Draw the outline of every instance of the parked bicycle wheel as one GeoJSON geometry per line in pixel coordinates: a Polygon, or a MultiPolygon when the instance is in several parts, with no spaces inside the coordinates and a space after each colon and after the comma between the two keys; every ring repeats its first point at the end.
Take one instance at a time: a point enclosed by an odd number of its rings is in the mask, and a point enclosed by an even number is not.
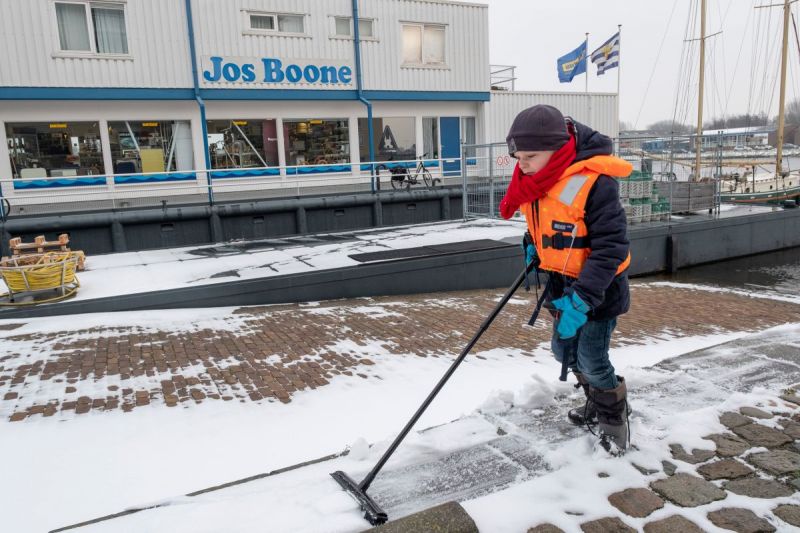
{"type": "Polygon", "coordinates": [[[431,188],[437,185],[438,179],[434,179],[431,174],[427,169],[423,169],[422,173],[422,177],[426,187],[431,188]]]}
{"type": "Polygon", "coordinates": [[[391,184],[393,189],[410,189],[411,185],[407,170],[401,166],[396,168],[390,169],[391,177],[391,184]]]}

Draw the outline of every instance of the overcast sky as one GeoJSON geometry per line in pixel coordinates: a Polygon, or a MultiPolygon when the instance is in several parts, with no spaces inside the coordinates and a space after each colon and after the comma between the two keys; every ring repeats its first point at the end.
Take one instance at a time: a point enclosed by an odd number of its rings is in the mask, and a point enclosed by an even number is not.
{"type": "MultiPolygon", "coordinates": [[[[580,45],[588,31],[590,53],[616,32],[618,24],[622,24],[620,119],[641,129],[657,120],[672,119],[674,110],[679,109],[678,116],[693,124],[696,120],[697,80],[699,43],[689,43],[694,52],[690,69],[681,66],[688,23],[691,39],[699,36],[698,0],[483,0],[489,7],[491,63],[516,65],[517,90],[584,91],[585,75],[577,76],[572,83],[558,83],[556,59],[580,45]],[[690,93],[691,97],[676,106],[676,93],[690,93]]],[[[706,88],[704,119],[721,116],[727,111],[728,115],[750,111],[777,114],[779,59],[781,40],[782,8],[754,9],[755,5],[774,4],[781,0],[707,0],[707,35],[724,32],[706,41],[706,88]]],[[[797,43],[790,27],[789,77],[787,83],[787,103],[800,93],[800,74],[797,43]]],[[[617,72],[613,69],[598,78],[595,65],[589,64],[589,91],[616,92],[617,72]]],[[[798,17],[798,8],[796,3],[792,10],[798,17]]]]}

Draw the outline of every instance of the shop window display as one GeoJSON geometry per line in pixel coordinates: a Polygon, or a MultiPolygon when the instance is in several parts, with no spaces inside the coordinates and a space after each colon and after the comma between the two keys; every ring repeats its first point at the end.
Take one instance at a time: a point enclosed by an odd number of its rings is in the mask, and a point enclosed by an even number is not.
{"type": "Polygon", "coordinates": [[[284,120],[284,133],[286,162],[288,166],[338,164],[350,163],[349,129],[347,119],[307,119],[303,120],[284,120]]]}
{"type": "Polygon", "coordinates": [[[276,124],[276,120],[250,119],[238,119],[234,120],[207,120],[208,142],[212,169],[267,167],[278,166],[278,148],[276,124]]]}
{"type": "Polygon", "coordinates": [[[191,131],[189,121],[138,120],[134,121],[108,122],[111,153],[115,173],[125,174],[130,173],[149,173],[192,170],[194,166],[191,131]]]}
{"type": "Polygon", "coordinates": [[[98,122],[63,122],[56,121],[45,123],[6,123],[6,132],[13,178],[18,179],[91,175],[104,174],[103,157],[100,136],[100,130],[98,122]]]}
{"type": "MultiPolygon", "coordinates": [[[[375,150],[375,161],[387,161],[391,160],[402,161],[412,160],[416,158],[416,142],[415,121],[414,117],[385,117],[381,118],[373,118],[373,139],[375,150]]],[[[362,161],[369,161],[368,122],[366,118],[359,118],[359,140],[360,156],[362,161]]]]}

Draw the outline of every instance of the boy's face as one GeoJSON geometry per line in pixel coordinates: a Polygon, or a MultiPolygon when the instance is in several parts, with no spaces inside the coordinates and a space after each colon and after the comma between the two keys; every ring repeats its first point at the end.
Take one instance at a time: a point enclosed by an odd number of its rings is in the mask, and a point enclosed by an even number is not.
{"type": "Polygon", "coordinates": [[[534,174],[546,166],[551,157],[556,152],[552,151],[516,151],[513,155],[519,162],[520,168],[523,173],[529,175],[534,174]]]}

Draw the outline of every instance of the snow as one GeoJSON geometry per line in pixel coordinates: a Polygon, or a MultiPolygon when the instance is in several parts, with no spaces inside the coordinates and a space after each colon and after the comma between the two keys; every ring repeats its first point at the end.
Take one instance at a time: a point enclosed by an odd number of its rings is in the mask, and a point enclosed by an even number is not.
{"type": "Polygon", "coordinates": [[[726,288],[702,284],[683,283],[675,282],[660,281],[658,282],[650,282],[646,284],[658,287],[669,287],[682,289],[731,294],[753,298],[767,299],[791,303],[800,303],[800,296],[782,293],[767,289],[762,289],[755,291],[726,288]]]}
{"type": "Polygon", "coordinates": [[[163,311],[139,311],[69,315],[35,318],[0,320],[4,327],[15,325],[20,327],[0,330],[0,339],[8,343],[8,338],[23,335],[43,335],[80,330],[82,338],[87,338],[87,330],[102,328],[104,337],[108,335],[108,330],[120,329],[125,334],[132,332],[146,333],[164,331],[172,331],[179,328],[183,331],[192,332],[208,329],[218,331],[241,332],[246,333],[248,322],[254,320],[250,315],[232,313],[240,307],[217,307],[213,308],[198,308],[163,311]]]}
{"type": "MultiPolygon", "coordinates": [[[[379,338],[360,344],[345,338],[329,349],[368,357],[376,364],[358,368],[370,378],[336,376],[327,387],[296,393],[289,404],[214,402],[168,409],[157,403],[129,412],[93,412],[56,423],[53,419],[35,418],[16,423],[0,422],[0,451],[6,483],[0,484],[0,501],[4,502],[4,531],[38,532],[157,502],[167,506],[82,528],[87,532],[164,531],[176,532],[331,531],[362,531],[366,525],[355,504],[327,474],[339,468],[357,479],[366,473],[452,362],[452,357],[399,356],[396,347],[379,338]],[[188,499],[182,494],[347,450],[349,456],[188,499]],[[47,513],[31,513],[34,503],[47,513]]],[[[622,461],[609,459],[593,448],[591,437],[573,439],[553,448],[543,443],[540,451],[556,471],[464,504],[485,531],[519,531],[560,510],[579,510],[586,515],[563,520],[566,531],[575,530],[575,524],[599,514],[608,493],[642,482],[630,461],[648,466],[667,456],[665,434],[694,447],[710,446],[691,432],[696,423],[715,429],[718,404],[669,416],[644,412],[658,419],[658,427],[633,420],[639,450],[622,461]],[[605,471],[612,477],[601,479],[586,473],[605,471]]],[[[539,410],[553,405],[555,394],[575,394],[571,384],[557,382],[559,367],[545,343],[530,350],[492,349],[468,357],[391,460],[393,468],[494,439],[497,428],[479,413],[500,413],[514,405],[539,410]]],[[[222,309],[194,309],[33,319],[13,331],[0,331],[1,342],[10,344],[12,335],[67,331],[102,326],[123,327],[126,323],[153,330],[202,329],[248,330],[248,317],[222,309]]],[[[642,344],[614,348],[611,359],[633,387],[662,382],[666,373],[645,368],[667,358],[743,337],[740,333],[681,338],[665,333],[642,344]]],[[[55,351],[55,344],[35,339],[9,349],[28,349],[34,358],[46,358],[55,351]]],[[[362,307],[360,312],[391,314],[391,304],[362,307]]],[[[729,406],[744,405],[754,398],[739,394],[725,400],[729,406]]],[[[800,325],[790,325],[774,330],[796,339],[800,325]]],[[[329,310],[309,303],[306,312],[329,310]]]]}
{"type": "Polygon", "coordinates": [[[627,453],[623,460],[613,458],[593,445],[589,438],[572,440],[547,452],[546,457],[555,471],[504,490],[462,504],[481,530],[500,533],[525,531],[534,525],[549,522],[568,532],[580,532],[579,523],[615,515],[639,530],[648,522],[679,514],[693,521],[706,531],[715,532],[727,531],[713,525],[705,516],[709,512],[728,507],[743,507],[763,516],[781,503],[799,504],[800,499],[797,495],[773,499],[752,498],[731,493],[723,500],[695,509],[682,508],[668,502],[664,507],[644,519],[631,518],[610,506],[607,499],[612,493],[630,488],[645,487],[652,481],[663,477],[660,471],[662,460],[669,460],[678,466],[677,472],[695,473],[691,466],[670,457],[667,443],[678,442],[689,448],[713,449],[713,443],[697,436],[698,426],[706,434],[724,430],[717,418],[721,412],[774,399],[774,392],[761,390],[748,395],[737,394],[721,404],[660,417],[661,429],[646,426],[634,420],[632,427],[637,449],[627,453]],[[634,464],[660,472],[645,476],[635,468],[634,464]]]}
{"type": "Polygon", "coordinates": [[[348,232],[337,243],[313,238],[297,240],[295,244],[279,248],[275,246],[242,250],[236,248],[237,242],[207,246],[153,250],[92,256],[87,259],[87,270],[78,274],[82,286],[73,301],[229,282],[241,279],[253,279],[354,266],[362,263],[350,258],[352,254],[413,248],[423,246],[488,239],[501,240],[507,238],[519,239],[521,225],[516,221],[475,220],[467,222],[452,222],[396,227],[382,231],[369,230],[348,232]],[[216,247],[231,251],[217,256],[209,256],[202,253],[216,247]]]}

